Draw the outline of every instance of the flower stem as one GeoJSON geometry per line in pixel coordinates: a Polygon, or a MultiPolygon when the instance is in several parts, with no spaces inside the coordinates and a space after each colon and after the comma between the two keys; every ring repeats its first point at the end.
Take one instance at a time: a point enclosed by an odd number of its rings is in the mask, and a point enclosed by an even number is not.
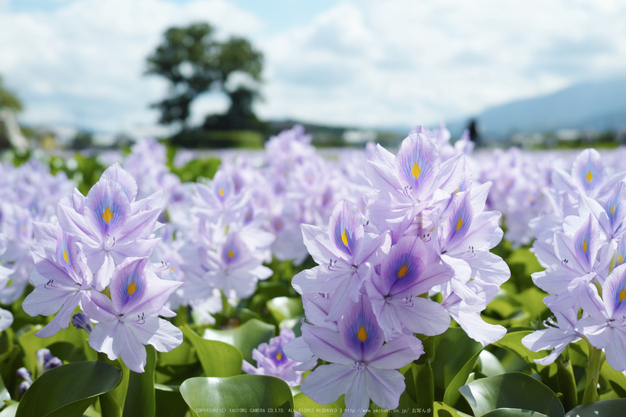
{"type": "Polygon", "coordinates": [[[589,343],[588,342],[589,351],[587,371],[587,378],[583,398],[583,404],[588,404],[598,400],[597,387],[600,371],[604,358],[602,350],[596,348],[589,343]]]}
{"type": "Polygon", "coordinates": [[[557,383],[559,391],[563,394],[561,401],[565,410],[568,411],[574,408],[578,405],[578,400],[575,377],[573,371],[572,365],[569,358],[569,345],[561,356],[560,355],[556,362],[557,368],[557,383]]]}

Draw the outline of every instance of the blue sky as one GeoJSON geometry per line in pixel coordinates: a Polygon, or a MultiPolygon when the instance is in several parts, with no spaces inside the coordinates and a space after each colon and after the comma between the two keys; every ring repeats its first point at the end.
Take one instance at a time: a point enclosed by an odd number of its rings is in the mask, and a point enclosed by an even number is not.
{"type": "MultiPolygon", "coordinates": [[[[144,77],[145,57],[156,47],[165,28],[205,20],[217,27],[220,38],[236,35],[248,38],[265,56],[263,100],[256,105],[257,114],[266,119],[293,118],[310,122],[367,127],[427,124],[467,117],[488,107],[516,99],[548,93],[582,81],[612,77],[626,71],[626,3],[621,1],[553,0],[493,0],[420,2],[409,0],[84,0],[0,0],[0,71],[6,83],[24,100],[26,109],[19,119],[30,124],[62,124],[109,132],[150,132],[159,115],[147,106],[166,95],[168,85],[157,77],[144,77]]],[[[229,102],[217,94],[203,96],[193,104],[193,121],[199,123],[206,114],[225,110],[229,102]]]]}

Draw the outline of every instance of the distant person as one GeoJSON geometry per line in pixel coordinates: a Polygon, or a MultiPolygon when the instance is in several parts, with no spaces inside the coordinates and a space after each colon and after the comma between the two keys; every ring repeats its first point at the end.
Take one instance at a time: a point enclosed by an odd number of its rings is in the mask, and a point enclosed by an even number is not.
{"type": "Polygon", "coordinates": [[[477,127],[477,123],[475,119],[471,119],[469,123],[468,129],[470,138],[470,140],[476,144],[476,146],[479,146],[480,139],[477,127]]]}

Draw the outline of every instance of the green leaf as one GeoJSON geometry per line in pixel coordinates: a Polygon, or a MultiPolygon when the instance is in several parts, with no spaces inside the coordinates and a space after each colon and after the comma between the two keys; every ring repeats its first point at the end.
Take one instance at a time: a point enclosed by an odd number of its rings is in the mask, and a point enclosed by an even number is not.
{"type": "Polygon", "coordinates": [[[5,408],[0,413],[0,417],[15,417],[18,409],[19,403],[15,403],[11,404],[5,408]]]}
{"type": "Polygon", "coordinates": [[[626,399],[611,399],[613,400],[600,401],[589,404],[585,404],[577,407],[567,413],[565,417],[623,417],[626,409],[626,399]]]}
{"type": "Polygon", "coordinates": [[[287,319],[292,319],[303,315],[304,311],[301,298],[279,297],[270,300],[265,304],[277,323],[280,323],[287,319]]]}
{"type": "Polygon", "coordinates": [[[257,348],[259,344],[269,342],[269,339],[275,336],[275,327],[271,325],[255,319],[251,319],[236,329],[222,330],[206,329],[202,338],[209,340],[215,340],[230,344],[238,348],[247,362],[252,362],[252,349],[257,348]]]}
{"type": "Polygon", "coordinates": [[[109,359],[106,354],[100,352],[98,355],[99,361],[103,362],[116,368],[121,371],[121,379],[115,388],[110,391],[99,396],[100,405],[102,417],[122,417],[130,378],[130,371],[122,362],[119,358],[113,361],[109,359]]]}
{"type": "Polygon", "coordinates": [[[448,385],[445,390],[443,399],[445,404],[452,406],[454,406],[459,399],[461,395],[459,388],[466,384],[469,376],[476,364],[482,351],[482,349],[474,354],[465,364],[448,385]]]}
{"type": "Polygon", "coordinates": [[[142,373],[130,372],[129,382],[124,405],[124,417],[154,417],[156,404],[155,401],[155,374],[156,352],[152,345],[146,345],[147,357],[147,362],[144,368],[145,372],[142,373]]]}
{"type": "Polygon", "coordinates": [[[439,402],[434,402],[434,416],[439,417],[460,417],[464,415],[457,410],[443,403],[439,402]]]}
{"type": "Polygon", "coordinates": [[[303,393],[301,393],[294,396],[294,406],[295,410],[301,413],[305,417],[341,417],[345,409],[344,399],[344,395],[341,395],[338,400],[330,404],[322,405],[316,403],[303,393]]]}
{"type": "Polygon", "coordinates": [[[626,376],[621,372],[616,371],[605,361],[601,369],[600,376],[615,392],[619,397],[626,397],[626,376]]]}
{"type": "Polygon", "coordinates": [[[193,412],[200,416],[210,415],[214,417],[223,416],[293,416],[293,398],[289,387],[285,381],[275,377],[263,375],[241,375],[225,378],[192,378],[185,381],[179,388],[182,396],[193,412]]]}
{"type": "MultiPolygon", "coordinates": [[[[468,362],[477,359],[477,353],[483,349],[482,345],[472,339],[460,328],[451,328],[444,333],[438,336],[434,337],[435,343],[435,359],[432,363],[432,367],[435,385],[435,398],[443,398],[445,394],[446,389],[459,374],[458,380],[461,384],[457,388],[465,383],[473,365],[465,367],[468,362]]],[[[454,404],[447,403],[453,406],[454,404]]]]}
{"type": "Polygon", "coordinates": [[[534,332],[529,330],[530,331],[519,331],[508,333],[501,339],[493,344],[494,345],[511,351],[515,353],[524,360],[527,364],[536,369],[542,369],[543,365],[538,365],[533,361],[536,359],[540,359],[545,357],[549,354],[545,351],[533,352],[524,346],[521,341],[523,337],[534,332]]]}
{"type": "Polygon", "coordinates": [[[460,388],[461,394],[466,398],[476,417],[480,417],[493,410],[500,408],[515,408],[533,410],[554,417],[561,417],[565,414],[562,406],[556,395],[546,386],[530,376],[519,373],[510,373],[477,380],[460,388]]]}
{"type": "Polygon", "coordinates": [[[37,378],[22,398],[16,416],[17,417],[48,416],[79,417],[98,396],[113,389],[121,381],[121,373],[119,369],[100,361],[73,363],[49,370],[37,378]]]}
{"type": "Polygon", "coordinates": [[[11,400],[11,398],[10,394],[5,386],[4,382],[3,381],[1,377],[0,380],[0,409],[2,409],[5,405],[5,401],[7,401],[11,400]]]}
{"type": "Polygon", "coordinates": [[[228,377],[241,374],[243,357],[241,352],[233,345],[219,341],[202,339],[186,325],[181,328],[186,339],[187,337],[195,349],[206,377],[228,377]]]}
{"type": "Polygon", "coordinates": [[[546,415],[535,411],[523,409],[509,408],[503,408],[496,410],[492,411],[484,415],[484,417],[550,417],[546,415]]]}
{"type": "Polygon", "coordinates": [[[503,374],[506,372],[497,357],[490,352],[486,350],[482,350],[479,355],[477,366],[478,372],[483,375],[487,377],[503,374]]]}
{"type": "Polygon", "coordinates": [[[172,386],[155,384],[156,410],[156,417],[184,417],[189,412],[189,408],[180,394],[180,386],[172,386]]]}
{"type": "Polygon", "coordinates": [[[42,327],[37,325],[36,327],[21,335],[18,340],[24,352],[23,362],[25,367],[34,374],[36,373],[36,353],[39,349],[48,348],[54,345],[61,348],[55,350],[55,353],[61,355],[58,359],[69,361],[82,358],[72,349],[64,349],[63,346],[67,347],[67,343],[83,350],[84,358],[92,360],[97,359],[97,354],[92,348],[88,346],[88,335],[82,330],[77,329],[71,326],[58,332],[53,336],[46,338],[41,338],[35,335],[42,327]],[[61,341],[62,345],[55,345],[61,341]]]}

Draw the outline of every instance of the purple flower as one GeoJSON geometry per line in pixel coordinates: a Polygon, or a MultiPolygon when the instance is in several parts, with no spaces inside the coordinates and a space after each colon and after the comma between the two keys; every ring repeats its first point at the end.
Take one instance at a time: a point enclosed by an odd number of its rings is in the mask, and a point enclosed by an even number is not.
{"type": "Polygon", "coordinates": [[[439,257],[432,247],[428,246],[419,238],[406,236],[394,245],[380,267],[380,275],[376,274],[366,281],[365,287],[372,303],[372,308],[385,335],[385,340],[389,340],[393,337],[402,334],[404,329],[412,332],[431,336],[443,333],[450,326],[450,318],[444,307],[435,302],[419,296],[428,293],[433,287],[450,280],[452,276],[452,271],[439,263],[439,257]]]}
{"type": "Polygon", "coordinates": [[[302,372],[294,370],[293,367],[299,365],[300,363],[288,357],[283,350],[284,346],[289,342],[295,339],[295,333],[290,329],[285,328],[281,330],[280,335],[270,339],[269,343],[262,343],[257,348],[252,350],[252,357],[258,363],[256,368],[244,359],[242,368],[245,373],[275,376],[284,380],[291,386],[297,386],[301,384],[302,378],[302,372]]]}
{"type": "Polygon", "coordinates": [[[366,296],[362,296],[338,323],[338,332],[333,331],[327,328],[303,324],[302,329],[304,339],[315,356],[332,363],[320,366],[308,375],[301,387],[303,393],[319,404],[328,404],[335,401],[344,393],[346,408],[352,411],[350,415],[362,416],[368,411],[370,398],[381,408],[392,409],[398,407],[400,394],[405,390],[404,376],[397,369],[418,358],[424,351],[421,343],[416,337],[403,335],[384,344],[383,332],[378,323],[366,296]]]}
{"type": "MultiPolygon", "coordinates": [[[[27,296],[22,304],[24,311],[31,316],[42,315],[48,316],[58,312],[54,319],[36,334],[40,337],[49,337],[55,334],[60,330],[68,327],[71,315],[79,303],[88,303],[92,293],[92,274],[80,244],[76,242],[74,238],[57,227],[56,232],[56,242],[55,248],[35,247],[32,252],[38,275],[33,275],[33,283],[37,287],[27,296]]],[[[43,234],[51,232],[50,228],[39,226],[43,234]]]]}
{"type": "Polygon", "coordinates": [[[156,227],[156,221],[162,209],[160,194],[135,202],[137,186],[132,177],[116,163],[105,171],[100,179],[90,190],[86,198],[78,193],[61,201],[57,208],[57,213],[61,227],[81,242],[90,267],[96,274],[95,287],[100,291],[107,286],[114,267],[128,257],[144,257],[150,254],[159,240],[150,238],[156,227]]]}
{"type": "Polygon", "coordinates": [[[522,339],[522,344],[532,351],[537,352],[541,350],[549,350],[554,349],[549,355],[542,359],[536,359],[535,362],[541,365],[548,365],[554,362],[570,343],[574,343],[580,340],[580,335],[575,329],[577,322],[577,318],[573,310],[568,310],[563,313],[555,312],[556,321],[549,319],[546,322],[546,329],[533,332],[522,339]]]}
{"type": "Polygon", "coordinates": [[[330,321],[336,321],[342,316],[352,302],[356,302],[362,283],[372,272],[373,266],[378,264],[389,250],[390,240],[388,233],[382,233],[378,236],[364,232],[365,220],[353,204],[344,200],[335,207],[329,223],[328,231],[320,227],[308,225],[301,225],[305,244],[313,258],[320,266],[304,271],[293,277],[292,284],[299,293],[322,293],[330,295],[331,304],[328,319],[330,321]]]}
{"type": "Polygon", "coordinates": [[[99,321],[89,336],[89,345],[96,350],[107,354],[108,358],[115,361],[119,356],[127,367],[136,372],[144,372],[146,361],[146,353],[144,345],[151,344],[160,352],[170,351],[182,343],[182,332],[168,321],[159,318],[158,314],[170,317],[175,315],[163,306],[168,297],[182,283],[160,279],[146,266],[148,258],[135,259],[129,258],[115,269],[110,285],[111,299],[100,293],[94,293],[90,302],[84,304],[83,308],[90,318],[99,321]]]}
{"type": "Polygon", "coordinates": [[[626,370],[626,359],[624,355],[626,348],[626,265],[621,265],[613,270],[602,287],[602,299],[598,294],[595,286],[588,286],[587,297],[581,297],[584,312],[589,315],[578,322],[576,329],[584,334],[592,345],[598,348],[604,348],[607,361],[612,368],[621,372],[626,370]]]}

